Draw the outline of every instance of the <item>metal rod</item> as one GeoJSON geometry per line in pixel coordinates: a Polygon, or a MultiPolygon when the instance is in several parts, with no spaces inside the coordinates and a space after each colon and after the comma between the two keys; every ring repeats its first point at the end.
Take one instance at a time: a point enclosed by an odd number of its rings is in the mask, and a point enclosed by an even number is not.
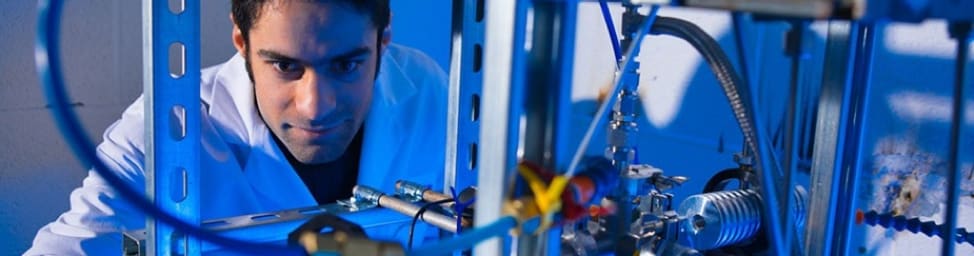
{"type": "MultiPolygon", "coordinates": [[[[391,196],[383,195],[378,198],[378,206],[390,209],[408,216],[413,216],[419,212],[420,206],[408,202],[391,196]]],[[[443,230],[453,232],[457,232],[456,219],[437,213],[429,211],[426,211],[421,214],[419,219],[435,226],[443,230]]],[[[470,227],[470,222],[467,220],[461,220],[461,225],[464,227],[470,227]]]]}
{"type": "Polygon", "coordinates": [[[951,35],[957,40],[957,54],[956,58],[951,121],[947,168],[948,195],[946,205],[945,225],[942,226],[942,231],[945,235],[942,239],[942,255],[954,255],[955,250],[954,241],[956,234],[960,188],[961,170],[959,155],[961,140],[961,133],[963,128],[965,113],[964,103],[965,99],[965,73],[971,29],[971,23],[956,23],[950,24],[951,35]]]}
{"type": "MultiPolygon", "coordinates": [[[[804,21],[793,21],[788,32],[788,37],[786,49],[791,59],[791,78],[788,99],[784,146],[785,150],[783,174],[786,189],[794,187],[795,181],[795,174],[798,170],[800,137],[797,130],[804,117],[802,107],[804,106],[802,81],[804,81],[803,62],[805,47],[804,42],[808,24],[804,21]]],[[[794,203],[794,197],[784,196],[784,204],[779,210],[779,214],[784,217],[782,225],[783,229],[783,247],[788,249],[790,254],[795,251],[790,249],[794,238],[794,225],[789,224],[796,218],[791,213],[791,207],[794,203]]]]}
{"type": "MultiPolygon", "coordinates": [[[[366,205],[376,205],[396,211],[409,216],[415,216],[419,211],[421,207],[404,200],[387,195],[375,189],[366,186],[358,185],[353,188],[353,195],[355,200],[366,205]]],[[[420,219],[444,230],[452,232],[457,232],[456,219],[436,213],[427,211],[420,215],[420,219]]],[[[469,220],[461,220],[461,226],[466,227],[470,226],[469,220]]]]}
{"type": "Polygon", "coordinates": [[[852,86],[848,89],[846,123],[846,138],[843,143],[844,147],[836,150],[842,154],[842,163],[839,176],[838,195],[850,195],[837,198],[836,207],[835,228],[832,235],[833,247],[832,254],[842,255],[850,253],[849,247],[852,243],[854,220],[860,177],[863,161],[862,157],[866,149],[864,133],[866,128],[865,123],[869,114],[867,110],[871,84],[872,64],[876,34],[876,23],[858,24],[856,35],[854,69],[852,79],[852,86]]]}

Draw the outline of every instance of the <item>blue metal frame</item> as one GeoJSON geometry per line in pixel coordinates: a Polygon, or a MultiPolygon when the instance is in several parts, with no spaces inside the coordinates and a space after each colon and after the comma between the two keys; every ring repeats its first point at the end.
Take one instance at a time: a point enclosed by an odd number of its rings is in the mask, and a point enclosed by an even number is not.
{"type": "Polygon", "coordinates": [[[846,133],[848,110],[848,91],[852,73],[852,58],[855,54],[853,41],[857,34],[856,23],[847,21],[830,21],[827,41],[821,92],[818,107],[814,144],[808,222],[806,226],[805,255],[817,255],[834,254],[833,240],[843,240],[847,238],[834,236],[836,219],[843,215],[835,211],[839,193],[840,176],[843,171],[842,160],[844,156],[841,147],[846,138],[846,133]],[[828,254],[826,250],[833,252],[828,254]]]}
{"type": "MultiPolygon", "coordinates": [[[[525,63],[524,58],[525,30],[527,19],[527,4],[523,1],[485,1],[485,43],[483,65],[484,78],[483,99],[489,99],[482,102],[481,130],[480,137],[482,143],[477,153],[480,164],[477,183],[478,185],[475,221],[476,226],[489,225],[502,217],[501,207],[508,195],[506,185],[513,176],[513,169],[516,165],[519,127],[519,115],[522,111],[521,106],[514,103],[523,101],[524,71],[525,63]]],[[[473,252],[477,255],[501,255],[505,248],[499,239],[491,239],[478,245],[473,252]]]]}
{"type": "MultiPolygon", "coordinates": [[[[146,144],[146,193],[161,210],[173,213],[189,223],[200,223],[200,191],[199,184],[200,120],[199,86],[200,82],[200,35],[199,31],[200,15],[200,0],[182,0],[182,12],[174,13],[170,8],[170,0],[143,0],[143,49],[146,144]],[[175,43],[181,43],[184,49],[181,57],[182,75],[172,75],[170,68],[170,46],[175,43]]],[[[150,218],[146,223],[148,239],[147,251],[155,255],[200,255],[200,241],[177,233],[172,227],[150,218]]]]}
{"type": "Polygon", "coordinates": [[[453,8],[453,50],[451,54],[449,106],[447,151],[448,159],[445,167],[444,190],[454,186],[458,191],[477,184],[478,161],[476,155],[479,150],[480,142],[480,117],[483,113],[480,109],[483,80],[484,38],[484,0],[455,0],[453,8]]]}
{"type": "Polygon", "coordinates": [[[965,84],[965,75],[972,29],[971,21],[950,24],[949,29],[950,36],[957,40],[952,107],[952,112],[947,167],[948,196],[946,203],[945,223],[941,231],[944,235],[942,239],[942,255],[954,255],[958,221],[958,205],[960,201],[960,181],[962,174],[959,154],[964,125],[966,90],[970,84],[965,84]]]}
{"type": "Polygon", "coordinates": [[[836,214],[835,224],[838,228],[834,229],[834,241],[832,253],[845,254],[851,253],[852,233],[857,203],[856,196],[859,188],[860,174],[868,160],[862,157],[871,155],[867,150],[864,135],[866,131],[867,109],[871,84],[872,64],[876,34],[876,23],[863,23],[856,26],[855,40],[851,42],[854,48],[852,81],[846,92],[848,95],[843,106],[846,112],[845,129],[846,136],[844,141],[840,141],[843,147],[836,150],[842,154],[840,174],[837,195],[852,195],[850,196],[838,197],[833,209],[836,214]]]}

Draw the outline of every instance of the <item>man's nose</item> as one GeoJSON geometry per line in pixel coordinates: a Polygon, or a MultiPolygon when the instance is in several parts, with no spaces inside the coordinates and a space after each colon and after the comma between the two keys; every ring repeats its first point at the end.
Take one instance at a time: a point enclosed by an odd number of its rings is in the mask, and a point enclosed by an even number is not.
{"type": "Polygon", "coordinates": [[[316,72],[308,72],[303,82],[296,91],[295,100],[296,107],[301,116],[311,121],[313,125],[317,122],[322,121],[336,109],[336,94],[333,88],[327,84],[327,80],[316,72]]]}

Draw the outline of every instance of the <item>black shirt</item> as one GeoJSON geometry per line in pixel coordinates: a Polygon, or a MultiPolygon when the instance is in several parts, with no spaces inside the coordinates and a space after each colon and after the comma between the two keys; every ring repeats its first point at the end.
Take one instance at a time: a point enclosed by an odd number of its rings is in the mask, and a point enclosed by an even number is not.
{"type": "Polygon", "coordinates": [[[275,141],[282,150],[293,168],[314,197],[318,204],[329,204],[341,199],[349,199],[352,195],[352,189],[356,185],[360,159],[364,124],[359,130],[347,148],[343,155],[334,161],[326,163],[310,165],[299,162],[294,157],[280,141],[275,135],[274,137],[275,141]]]}

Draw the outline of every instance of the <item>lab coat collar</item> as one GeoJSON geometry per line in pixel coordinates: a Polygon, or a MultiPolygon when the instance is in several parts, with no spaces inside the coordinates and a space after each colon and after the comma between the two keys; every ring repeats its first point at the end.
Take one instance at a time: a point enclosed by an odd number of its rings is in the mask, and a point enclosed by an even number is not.
{"type": "MultiPolygon", "coordinates": [[[[239,54],[235,54],[218,72],[210,97],[219,102],[233,102],[234,106],[210,111],[213,118],[241,122],[239,127],[247,127],[246,131],[226,131],[223,137],[238,137],[242,146],[237,150],[246,150],[245,158],[239,160],[244,173],[249,179],[254,191],[264,200],[287,202],[274,208],[290,208],[314,204],[314,200],[309,191],[283,156],[283,152],[271,138],[272,134],[259,115],[254,100],[253,86],[246,71],[244,58],[239,54]],[[288,197],[288,200],[274,200],[288,197]]],[[[386,190],[386,186],[393,183],[398,170],[393,163],[401,156],[404,138],[401,133],[406,121],[401,105],[407,102],[417,94],[417,88],[412,79],[404,73],[405,65],[394,57],[399,49],[388,46],[383,55],[379,74],[374,85],[373,98],[366,124],[362,156],[360,162],[360,172],[387,173],[391,177],[367,177],[359,174],[358,183],[386,190]]]]}
{"type": "Polygon", "coordinates": [[[395,58],[391,55],[397,54],[399,49],[392,46],[386,48],[382,55],[382,61],[375,89],[376,89],[375,97],[384,101],[389,105],[394,105],[400,103],[413,96],[416,92],[416,86],[410,78],[405,73],[403,65],[395,58]]]}

